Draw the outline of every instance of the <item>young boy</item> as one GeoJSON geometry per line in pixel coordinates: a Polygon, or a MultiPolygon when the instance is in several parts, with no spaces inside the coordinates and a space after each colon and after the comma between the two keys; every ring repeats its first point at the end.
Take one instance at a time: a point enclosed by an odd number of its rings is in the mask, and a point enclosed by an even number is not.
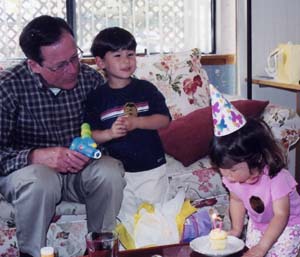
{"type": "Polygon", "coordinates": [[[93,139],[104,147],[108,154],[122,161],[126,171],[125,176],[127,184],[124,190],[124,196],[119,218],[124,214],[131,215],[141,202],[157,203],[163,200],[167,191],[168,183],[165,166],[165,155],[157,129],[168,126],[171,117],[163,96],[154,85],[147,81],[131,77],[136,69],[136,41],[132,34],[120,27],[112,27],[100,31],[93,41],[91,51],[96,60],[97,66],[106,72],[107,82],[89,95],[87,102],[86,120],[91,126],[93,139]]]}

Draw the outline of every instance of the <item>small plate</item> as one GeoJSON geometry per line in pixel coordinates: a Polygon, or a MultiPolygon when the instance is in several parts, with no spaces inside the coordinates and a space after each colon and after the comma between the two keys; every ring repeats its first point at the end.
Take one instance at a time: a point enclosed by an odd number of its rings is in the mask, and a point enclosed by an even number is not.
{"type": "Polygon", "coordinates": [[[240,239],[236,237],[232,236],[228,236],[226,248],[222,250],[217,250],[211,249],[208,235],[196,238],[190,242],[190,246],[193,251],[209,256],[225,256],[241,251],[244,247],[245,246],[244,242],[240,239]]]}

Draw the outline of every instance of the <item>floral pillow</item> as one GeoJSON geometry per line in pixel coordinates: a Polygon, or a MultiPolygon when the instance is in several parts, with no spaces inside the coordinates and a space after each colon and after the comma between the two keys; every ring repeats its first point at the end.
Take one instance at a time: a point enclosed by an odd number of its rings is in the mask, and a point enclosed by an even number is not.
{"type": "Polygon", "coordinates": [[[297,143],[300,137],[300,118],[297,114],[295,110],[274,104],[269,104],[265,110],[263,114],[263,118],[271,128],[276,138],[280,139],[281,142],[286,149],[288,149],[297,143]]]}
{"type": "Polygon", "coordinates": [[[140,57],[142,56],[137,57],[137,69],[135,73],[136,77],[147,80],[155,84],[165,97],[167,105],[173,118],[176,119],[189,113],[197,109],[204,107],[209,106],[209,92],[208,85],[209,85],[207,73],[202,67],[200,60],[201,58],[201,54],[199,49],[194,49],[185,52],[166,54],[159,54],[140,57]]]}

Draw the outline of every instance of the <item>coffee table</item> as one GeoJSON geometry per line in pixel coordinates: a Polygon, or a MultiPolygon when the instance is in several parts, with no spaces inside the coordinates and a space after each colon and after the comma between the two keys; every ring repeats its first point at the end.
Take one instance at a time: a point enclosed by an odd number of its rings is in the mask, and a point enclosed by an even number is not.
{"type": "MultiPolygon", "coordinates": [[[[189,247],[189,243],[182,243],[180,244],[176,244],[160,246],[138,249],[131,250],[121,251],[118,253],[118,257],[150,257],[156,254],[156,255],[160,255],[164,257],[207,257],[207,255],[205,255],[195,252],[189,247]]],[[[231,255],[229,256],[236,257],[241,257],[246,248],[245,249],[237,253],[231,255]]]]}
{"type": "MultiPolygon", "coordinates": [[[[165,257],[203,257],[208,256],[195,252],[190,248],[189,243],[180,243],[182,244],[178,244],[159,246],[141,249],[128,250],[119,252],[118,257],[150,257],[156,254],[165,257]]],[[[235,254],[230,255],[230,256],[235,257],[240,257],[246,249],[235,254]]]]}

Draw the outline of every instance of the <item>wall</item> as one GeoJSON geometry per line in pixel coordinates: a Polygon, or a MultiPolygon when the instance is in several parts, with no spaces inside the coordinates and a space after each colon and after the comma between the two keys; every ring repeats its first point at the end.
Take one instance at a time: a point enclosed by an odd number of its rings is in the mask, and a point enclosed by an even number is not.
{"type": "MultiPolygon", "coordinates": [[[[300,15],[299,17],[300,4],[300,0],[252,0],[252,70],[253,76],[258,75],[266,75],[265,70],[266,62],[268,55],[272,49],[276,48],[279,43],[283,43],[289,41],[300,44],[300,30],[298,29],[300,25],[300,15]]],[[[247,59],[246,16],[246,12],[247,0],[237,0],[237,72],[240,92],[242,96],[246,96],[247,89],[245,79],[247,76],[247,59]]],[[[296,107],[296,97],[295,93],[290,92],[283,90],[271,88],[260,88],[254,85],[252,92],[253,99],[267,99],[274,103],[295,109],[296,107]]],[[[293,150],[291,154],[290,169],[293,174],[295,169],[294,166],[295,154],[293,150]]]]}
{"type": "MultiPolygon", "coordinates": [[[[235,56],[236,52],[236,8],[235,0],[216,0],[216,54],[221,55],[226,55],[230,54],[235,56]]],[[[235,94],[237,93],[235,85],[236,85],[236,66],[235,62],[232,62],[224,64],[216,65],[205,65],[205,70],[207,71],[210,82],[218,88],[222,92],[228,94],[235,94]]]]}
{"type": "MultiPolygon", "coordinates": [[[[300,25],[300,15],[299,17],[300,4],[300,0],[263,0],[252,0],[252,56],[253,62],[252,69],[253,76],[258,75],[266,75],[265,71],[266,61],[269,53],[280,43],[291,41],[300,44],[300,30],[298,29],[300,25]]],[[[242,96],[246,96],[246,84],[245,80],[247,73],[246,59],[247,61],[246,50],[247,43],[246,34],[246,0],[239,0],[237,3],[237,57],[240,88],[242,96]]],[[[260,98],[265,99],[266,97],[274,102],[288,107],[295,108],[295,94],[277,89],[263,88],[259,88],[255,86],[253,89],[253,98],[257,99],[260,98]]]]}
{"type": "Polygon", "coordinates": [[[217,54],[236,54],[236,0],[216,0],[216,10],[217,14],[216,25],[217,32],[216,33],[216,46],[217,54]]]}

